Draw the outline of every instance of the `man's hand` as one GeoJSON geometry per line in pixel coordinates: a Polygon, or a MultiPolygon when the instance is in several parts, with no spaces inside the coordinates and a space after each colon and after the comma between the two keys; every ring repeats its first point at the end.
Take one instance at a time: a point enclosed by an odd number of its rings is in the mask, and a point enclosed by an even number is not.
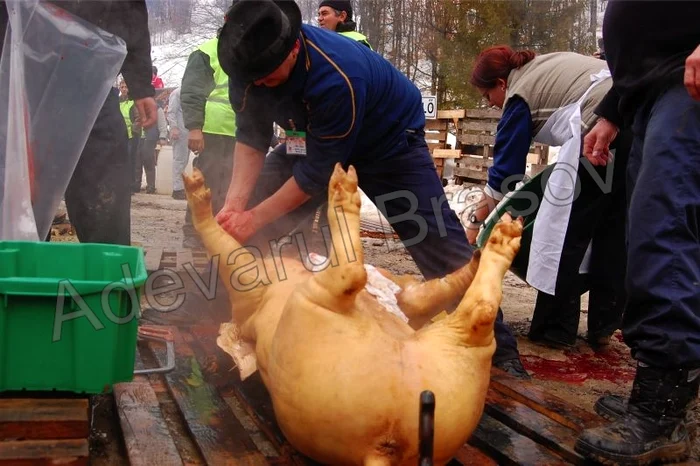
{"type": "Polygon", "coordinates": [[[204,150],[204,140],[203,135],[201,129],[193,129],[189,131],[188,140],[188,146],[191,151],[198,155],[204,150]]]}
{"type": "Polygon", "coordinates": [[[139,115],[140,127],[148,129],[157,123],[157,105],[153,97],[145,97],[147,98],[138,99],[134,101],[136,107],[139,115]]]}
{"type": "Polygon", "coordinates": [[[171,130],[171,135],[170,133],[171,140],[176,141],[174,140],[179,140],[181,134],[179,128],[175,127],[174,126],[171,130]]]}
{"type": "Polygon", "coordinates": [[[258,230],[254,217],[253,212],[249,210],[241,212],[234,211],[229,208],[225,207],[216,215],[216,221],[220,224],[223,229],[239,242],[243,243],[253,235],[258,230]]]}
{"type": "Polygon", "coordinates": [[[599,165],[604,166],[608,163],[612,156],[609,149],[610,145],[617,135],[619,131],[616,125],[604,118],[600,118],[590,132],[585,136],[583,146],[583,155],[595,166],[599,165]]]}
{"type": "Polygon", "coordinates": [[[686,60],[685,65],[684,84],[693,100],[700,100],[700,44],[686,60]]]}

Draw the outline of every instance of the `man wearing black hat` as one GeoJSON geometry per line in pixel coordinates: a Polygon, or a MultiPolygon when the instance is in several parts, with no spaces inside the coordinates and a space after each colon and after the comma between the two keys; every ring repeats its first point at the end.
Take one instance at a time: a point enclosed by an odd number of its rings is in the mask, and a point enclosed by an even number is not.
{"type": "Polygon", "coordinates": [[[322,0],[318,9],[318,22],[320,27],[333,31],[357,41],[365,45],[371,49],[372,48],[367,39],[366,36],[356,31],[356,23],[352,18],[353,12],[350,0],[322,0]]]}
{"type": "MultiPolygon", "coordinates": [[[[326,200],[329,179],[336,163],[355,166],[360,189],[375,203],[397,233],[426,279],[445,276],[468,262],[472,254],[464,229],[447,202],[426,143],[424,131],[425,119],[420,92],[413,83],[380,55],[357,43],[323,29],[302,24],[299,8],[293,0],[238,0],[230,8],[219,36],[218,55],[222,67],[229,77],[229,97],[236,114],[237,127],[233,174],[224,208],[217,214],[217,222],[243,244],[266,244],[284,238],[326,200]],[[274,151],[265,157],[273,131],[273,122],[287,131],[286,153],[274,151]]],[[[493,363],[508,368],[521,369],[515,340],[505,325],[500,312],[496,324],[497,349],[493,363]]]]}

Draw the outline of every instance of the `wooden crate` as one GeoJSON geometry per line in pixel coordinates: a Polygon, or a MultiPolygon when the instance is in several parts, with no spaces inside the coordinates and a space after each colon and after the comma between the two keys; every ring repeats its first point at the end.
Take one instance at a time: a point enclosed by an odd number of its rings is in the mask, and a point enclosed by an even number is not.
{"type": "MultiPolygon", "coordinates": [[[[458,137],[461,149],[461,156],[456,162],[455,175],[459,180],[477,184],[485,184],[487,180],[487,170],[493,163],[493,151],[497,126],[502,114],[502,110],[492,109],[466,109],[464,118],[460,121],[460,130],[458,137]]],[[[533,176],[541,171],[548,165],[549,147],[541,144],[533,144],[527,162],[531,164],[530,175],[533,176]]]]}
{"type": "Polygon", "coordinates": [[[458,147],[448,147],[447,140],[447,134],[451,131],[458,133],[460,126],[459,122],[464,116],[465,112],[462,108],[457,110],[439,110],[436,119],[427,119],[425,128],[426,132],[425,137],[439,177],[442,179],[445,159],[450,158],[459,158],[459,152],[458,147]]]}
{"type": "Polygon", "coordinates": [[[0,394],[0,465],[20,466],[25,465],[63,465],[80,466],[89,464],[89,405],[87,397],[72,396],[71,394],[59,395],[52,392],[24,392],[20,393],[6,392],[0,394]]]}
{"type": "MultiPolygon", "coordinates": [[[[276,421],[270,397],[258,373],[241,382],[230,357],[215,344],[219,323],[227,319],[229,304],[226,296],[217,296],[211,301],[221,308],[216,312],[202,311],[200,301],[190,298],[194,291],[188,289],[181,311],[162,314],[162,327],[171,331],[175,341],[176,369],[168,374],[138,375],[132,382],[115,385],[114,395],[127,457],[124,462],[134,465],[170,464],[237,465],[313,465],[317,464],[294,449],[286,440],[276,421]]],[[[450,466],[513,464],[585,464],[584,460],[573,449],[576,436],[583,428],[599,425],[603,419],[548,393],[530,382],[517,379],[497,369],[493,369],[484,414],[477,429],[451,462],[450,466]]],[[[156,270],[170,269],[176,275],[189,274],[187,258],[192,257],[199,273],[207,272],[205,261],[195,260],[202,251],[147,250],[151,266],[159,256],[161,260],[156,270]]],[[[164,346],[156,342],[140,342],[137,368],[165,362],[164,346]]]]}

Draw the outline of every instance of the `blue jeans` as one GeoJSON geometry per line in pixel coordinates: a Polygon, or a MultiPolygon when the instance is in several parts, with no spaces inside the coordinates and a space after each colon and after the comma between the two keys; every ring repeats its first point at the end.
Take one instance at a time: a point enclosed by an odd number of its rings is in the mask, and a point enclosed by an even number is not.
{"type": "Polygon", "coordinates": [[[638,110],[633,123],[634,138],[628,169],[628,193],[630,197],[628,239],[628,256],[626,286],[628,294],[628,304],[623,317],[623,335],[635,358],[651,366],[695,368],[700,366],[700,102],[692,100],[685,88],[680,84],[670,88],[638,110]]]}
{"type": "MultiPolygon", "coordinates": [[[[426,280],[447,275],[466,264],[472,258],[473,250],[467,241],[464,229],[456,215],[447,202],[441,181],[438,177],[423,134],[407,134],[408,148],[404,153],[398,154],[392,164],[381,166],[373,165],[365,170],[361,163],[355,166],[358,174],[359,187],[375,204],[399,236],[426,280]]],[[[287,154],[285,145],[280,145],[268,155],[248,208],[252,207],[271,195],[292,176],[292,168],[296,158],[287,154]]],[[[327,199],[327,192],[323,192],[259,233],[264,238],[280,238],[305,221],[311,223],[314,213],[327,199]]],[[[503,313],[499,310],[495,326],[497,349],[493,359],[494,363],[500,362],[518,357],[517,342],[503,320],[503,313]]]]}

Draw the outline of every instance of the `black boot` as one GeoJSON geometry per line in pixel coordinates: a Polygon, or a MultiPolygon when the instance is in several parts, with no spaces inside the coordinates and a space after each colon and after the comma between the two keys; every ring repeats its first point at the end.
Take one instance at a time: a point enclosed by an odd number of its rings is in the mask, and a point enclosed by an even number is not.
{"type": "Polygon", "coordinates": [[[690,403],[697,397],[700,380],[698,372],[681,369],[663,369],[638,365],[635,379],[626,411],[617,421],[605,426],[583,431],[576,443],[575,450],[582,455],[605,464],[644,465],[660,460],[667,461],[686,459],[690,451],[690,440],[684,420],[690,403]]]}
{"type": "Polygon", "coordinates": [[[512,359],[492,364],[494,367],[498,368],[515,377],[525,380],[531,379],[531,377],[522,364],[521,360],[517,358],[512,359]]]}
{"type": "MultiPolygon", "coordinates": [[[[605,419],[612,422],[616,421],[626,413],[627,407],[627,399],[619,395],[609,394],[601,397],[597,400],[594,406],[595,412],[605,419]]],[[[685,417],[686,428],[692,440],[700,424],[700,399],[698,399],[697,386],[694,398],[691,402],[685,417]]]]}

